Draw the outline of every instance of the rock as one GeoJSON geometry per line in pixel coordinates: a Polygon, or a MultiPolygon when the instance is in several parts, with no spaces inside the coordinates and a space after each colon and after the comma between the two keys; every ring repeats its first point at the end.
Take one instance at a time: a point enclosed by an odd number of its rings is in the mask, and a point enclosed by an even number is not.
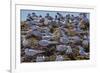
{"type": "Polygon", "coordinates": [[[38,30],[40,27],[36,25],[34,25],[30,28],[34,31],[35,30],[38,30]]]}
{"type": "Polygon", "coordinates": [[[44,40],[40,40],[39,43],[39,45],[43,46],[47,46],[51,44],[57,44],[59,42],[54,41],[44,40]]]}
{"type": "Polygon", "coordinates": [[[22,44],[25,48],[26,47],[30,46],[30,42],[27,38],[26,40],[26,36],[23,35],[22,38],[22,44]]]}
{"type": "Polygon", "coordinates": [[[47,18],[44,19],[44,24],[47,25],[48,25],[49,22],[47,18]]]}
{"type": "Polygon", "coordinates": [[[72,36],[74,37],[68,37],[71,39],[75,41],[76,42],[81,40],[80,37],[76,36],[72,36]]]}
{"type": "Polygon", "coordinates": [[[38,62],[53,61],[57,61],[72,60],[76,60],[83,59],[81,60],[89,59],[89,54],[90,50],[89,45],[90,41],[89,26],[88,18],[84,16],[80,17],[79,15],[75,16],[73,14],[75,13],[68,14],[68,15],[60,13],[57,12],[57,14],[53,16],[48,13],[47,14],[47,15],[42,14],[39,16],[34,13],[30,14],[28,14],[28,19],[27,17],[25,21],[21,21],[21,54],[21,58],[22,62],[38,62]]]}
{"type": "Polygon", "coordinates": [[[33,56],[40,53],[43,53],[44,51],[31,49],[27,48],[25,50],[25,55],[29,56],[33,56]]]}
{"type": "Polygon", "coordinates": [[[42,36],[42,40],[51,40],[52,38],[52,36],[42,36]]]}
{"type": "Polygon", "coordinates": [[[68,54],[72,53],[72,48],[69,46],[67,46],[66,54],[68,54]]]}
{"type": "Polygon", "coordinates": [[[51,36],[53,34],[50,32],[50,28],[48,27],[41,27],[41,32],[42,36],[51,36]]]}
{"type": "Polygon", "coordinates": [[[67,45],[57,45],[56,48],[56,50],[60,52],[65,51],[67,47],[65,46],[67,45]]]}
{"type": "Polygon", "coordinates": [[[64,44],[67,44],[69,41],[67,37],[60,37],[60,42],[64,44]]]}
{"type": "Polygon", "coordinates": [[[37,56],[36,58],[36,62],[44,62],[45,60],[45,56],[37,56]]]}
{"type": "Polygon", "coordinates": [[[39,45],[44,46],[48,46],[49,45],[49,41],[45,40],[40,40],[39,43],[39,45]]]}
{"type": "Polygon", "coordinates": [[[79,47],[79,53],[82,57],[83,56],[89,55],[83,50],[85,49],[81,46],[77,46],[79,47]]]}
{"type": "Polygon", "coordinates": [[[62,55],[57,55],[56,57],[56,61],[63,61],[64,59],[62,55]]]}
{"type": "Polygon", "coordinates": [[[41,37],[41,35],[42,35],[40,31],[36,30],[34,31],[32,31],[32,35],[39,37],[41,37]]]}
{"type": "Polygon", "coordinates": [[[89,43],[89,41],[87,40],[83,40],[82,44],[84,47],[88,47],[89,43]]]}

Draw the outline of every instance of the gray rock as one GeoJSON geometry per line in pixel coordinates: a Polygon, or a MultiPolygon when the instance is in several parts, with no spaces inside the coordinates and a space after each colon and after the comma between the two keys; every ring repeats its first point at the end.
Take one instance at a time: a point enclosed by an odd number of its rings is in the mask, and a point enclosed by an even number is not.
{"type": "Polygon", "coordinates": [[[79,53],[81,56],[85,56],[89,54],[85,52],[83,47],[82,46],[78,46],[79,48],[79,53]]]}
{"type": "Polygon", "coordinates": [[[65,45],[57,45],[56,48],[57,51],[61,52],[66,50],[67,46],[65,45]]]}
{"type": "Polygon", "coordinates": [[[42,40],[51,40],[52,38],[52,36],[42,36],[42,40]]]}
{"type": "Polygon", "coordinates": [[[44,51],[31,49],[27,48],[25,50],[25,54],[28,56],[33,56],[40,53],[43,53],[44,51]]]}
{"type": "Polygon", "coordinates": [[[36,30],[34,31],[32,31],[32,35],[39,37],[41,37],[41,35],[42,35],[40,31],[36,30]]]}
{"type": "Polygon", "coordinates": [[[41,62],[45,61],[45,56],[37,56],[36,58],[36,62],[41,62]]]}
{"type": "Polygon", "coordinates": [[[67,44],[69,40],[68,39],[67,37],[60,37],[60,42],[66,44],[67,44]]]}
{"type": "Polygon", "coordinates": [[[82,45],[87,47],[89,45],[89,41],[87,40],[83,40],[82,45]]]}
{"type": "Polygon", "coordinates": [[[39,45],[44,46],[48,46],[49,45],[49,41],[47,40],[40,40],[39,43],[39,45]]]}
{"type": "Polygon", "coordinates": [[[59,55],[56,56],[56,61],[63,61],[64,60],[63,56],[59,55]]]}
{"type": "Polygon", "coordinates": [[[66,54],[68,54],[72,53],[72,48],[69,46],[67,46],[66,54]]]}
{"type": "Polygon", "coordinates": [[[30,42],[27,38],[26,40],[26,36],[23,35],[22,38],[22,44],[25,48],[26,47],[30,45],[30,42]]]}

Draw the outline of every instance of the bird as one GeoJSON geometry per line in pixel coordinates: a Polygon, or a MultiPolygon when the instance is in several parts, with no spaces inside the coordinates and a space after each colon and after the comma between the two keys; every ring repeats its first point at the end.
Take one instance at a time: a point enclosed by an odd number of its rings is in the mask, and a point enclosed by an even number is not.
{"type": "Polygon", "coordinates": [[[44,51],[32,49],[30,48],[26,48],[25,51],[24,51],[27,56],[33,56],[37,54],[43,53],[44,51]]]}

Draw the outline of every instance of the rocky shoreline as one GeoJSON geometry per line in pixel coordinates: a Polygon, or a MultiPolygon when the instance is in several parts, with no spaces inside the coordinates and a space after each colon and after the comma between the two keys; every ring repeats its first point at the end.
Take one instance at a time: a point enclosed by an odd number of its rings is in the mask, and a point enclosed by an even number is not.
{"type": "Polygon", "coordinates": [[[89,19],[87,17],[87,13],[79,13],[79,15],[77,16],[72,15],[68,14],[69,15],[64,16],[61,14],[57,12],[54,19],[48,12],[45,16],[46,17],[42,17],[42,15],[38,16],[33,12],[32,14],[28,14],[26,19],[25,21],[21,21],[21,62],[40,62],[57,61],[63,61],[80,60],[88,60],[90,59],[89,54],[90,54],[90,50],[89,43],[90,45],[89,29],[89,24],[90,26],[89,19]]]}

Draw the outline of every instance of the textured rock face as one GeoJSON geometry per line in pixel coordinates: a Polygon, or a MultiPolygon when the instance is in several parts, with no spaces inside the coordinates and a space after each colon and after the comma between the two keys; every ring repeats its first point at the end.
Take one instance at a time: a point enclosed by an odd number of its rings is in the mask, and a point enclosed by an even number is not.
{"type": "Polygon", "coordinates": [[[21,21],[21,61],[24,62],[40,62],[53,61],[76,60],[88,60],[89,58],[89,45],[90,43],[89,38],[89,20],[86,16],[85,14],[85,17],[83,12],[82,16],[80,16],[80,13],[77,13],[77,16],[72,15],[74,14],[74,13],[66,15],[59,12],[55,13],[55,17],[53,16],[48,13],[44,16],[37,14],[33,12],[32,14],[28,14],[28,15],[25,21],[21,21]]]}

